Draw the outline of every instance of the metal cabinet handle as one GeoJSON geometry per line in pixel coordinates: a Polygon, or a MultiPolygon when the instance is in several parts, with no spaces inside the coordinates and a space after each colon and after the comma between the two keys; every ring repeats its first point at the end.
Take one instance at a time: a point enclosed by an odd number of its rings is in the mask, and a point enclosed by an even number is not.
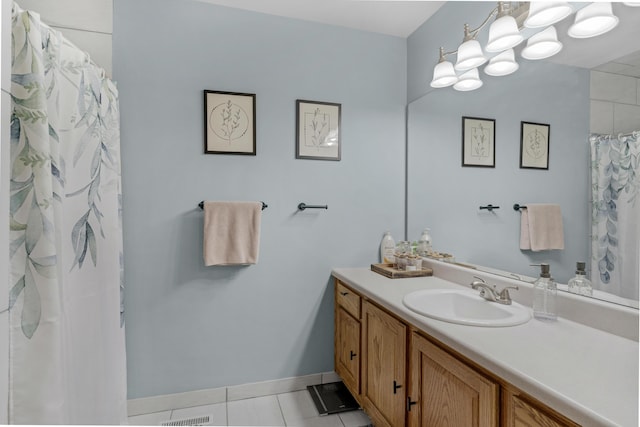
{"type": "Polygon", "coordinates": [[[350,360],[354,360],[352,359],[358,355],[352,351],[350,351],[350,360]]]}
{"type": "Polygon", "coordinates": [[[397,394],[397,390],[400,388],[402,388],[402,385],[397,384],[397,382],[398,381],[394,380],[393,385],[393,393],[396,394],[397,394]]]}
{"type": "Polygon", "coordinates": [[[409,412],[411,411],[411,407],[417,403],[417,401],[411,401],[410,395],[408,398],[407,396],[407,411],[409,412]]]}
{"type": "Polygon", "coordinates": [[[343,296],[345,296],[349,294],[349,292],[341,292],[339,293],[343,296]]]}

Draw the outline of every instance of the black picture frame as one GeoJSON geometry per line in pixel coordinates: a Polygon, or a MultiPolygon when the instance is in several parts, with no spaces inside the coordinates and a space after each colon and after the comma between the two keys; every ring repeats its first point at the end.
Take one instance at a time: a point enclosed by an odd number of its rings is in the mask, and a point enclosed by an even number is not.
{"type": "Polygon", "coordinates": [[[462,167],[476,167],[495,168],[495,119],[464,116],[462,118],[462,167]]]}
{"type": "Polygon", "coordinates": [[[341,136],[341,104],[337,103],[305,100],[297,99],[296,104],[296,159],[307,159],[340,161],[342,141],[341,136]]]}
{"type": "Polygon", "coordinates": [[[520,169],[530,169],[549,170],[550,135],[550,125],[546,124],[523,121],[521,121],[520,146],[520,169]]]}
{"type": "Polygon", "coordinates": [[[256,155],[256,94],[221,91],[204,90],[204,154],[256,155]]]}

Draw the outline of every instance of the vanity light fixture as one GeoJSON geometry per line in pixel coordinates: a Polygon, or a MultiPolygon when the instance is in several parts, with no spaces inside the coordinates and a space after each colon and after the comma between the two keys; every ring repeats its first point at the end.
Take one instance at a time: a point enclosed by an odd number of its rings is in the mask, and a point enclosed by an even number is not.
{"type": "Polygon", "coordinates": [[[468,24],[464,25],[465,36],[462,44],[457,48],[457,61],[453,68],[457,71],[466,71],[477,67],[485,63],[487,59],[484,55],[479,42],[475,38],[477,34],[477,30],[471,32],[468,24]]]}
{"type": "Polygon", "coordinates": [[[595,2],[579,10],[576,14],[575,21],[568,31],[568,35],[575,38],[587,38],[597,36],[605,33],[617,26],[619,19],[612,13],[612,6],[610,2],[595,2]]]}
{"type": "MultiPolygon", "coordinates": [[[[472,30],[468,24],[464,24],[464,38],[462,44],[455,51],[445,52],[441,46],[438,64],[434,68],[433,77],[430,85],[434,88],[442,88],[454,85],[454,89],[465,91],[477,89],[483,85],[479,77],[477,68],[486,63],[489,58],[484,54],[483,49],[477,39],[478,33],[496,16],[489,28],[488,42],[484,48],[491,58],[488,65],[484,68],[485,74],[492,76],[503,76],[515,72],[519,67],[512,49],[524,40],[521,28],[540,29],[528,38],[526,47],[522,51],[520,55],[526,59],[535,60],[548,58],[559,52],[563,46],[557,37],[557,32],[553,24],[566,18],[573,13],[574,6],[578,9],[575,15],[575,21],[568,31],[568,35],[575,38],[586,38],[603,34],[612,29],[618,24],[619,20],[613,13],[611,2],[597,2],[584,5],[572,6],[563,1],[542,0],[527,2],[499,2],[478,28],[472,30]],[[444,59],[449,54],[457,54],[455,65],[444,59]]],[[[640,1],[623,3],[628,6],[640,6],[640,1]]],[[[531,34],[533,30],[529,30],[524,34],[531,34]]]]}
{"type": "Polygon", "coordinates": [[[479,73],[477,67],[467,71],[460,76],[457,83],[453,85],[453,89],[460,91],[469,91],[474,90],[480,88],[483,84],[479,77],[479,73]]]}
{"type": "Polygon", "coordinates": [[[510,74],[514,72],[519,68],[519,64],[515,60],[515,54],[513,49],[509,49],[502,52],[490,59],[489,63],[484,69],[485,73],[491,76],[504,76],[510,74]]]}
{"type": "Polygon", "coordinates": [[[456,52],[444,52],[444,48],[440,47],[440,58],[438,63],[435,67],[432,81],[430,82],[431,87],[437,88],[441,88],[450,86],[458,82],[458,77],[455,72],[453,64],[445,59],[445,56],[456,52]]]}
{"type": "Polygon", "coordinates": [[[524,22],[524,26],[528,28],[539,28],[548,26],[560,21],[567,17],[573,12],[573,8],[566,2],[556,1],[552,1],[548,2],[544,1],[535,1],[530,3],[528,15],[524,22]]]}
{"type": "Polygon", "coordinates": [[[489,29],[489,39],[485,49],[488,52],[501,52],[514,47],[521,43],[524,39],[520,32],[515,18],[506,12],[504,2],[499,2],[497,18],[491,25],[489,29]]]}
{"type": "Polygon", "coordinates": [[[531,60],[538,60],[548,58],[558,53],[563,47],[562,43],[558,41],[556,29],[553,25],[530,37],[527,42],[527,46],[522,50],[521,54],[523,58],[531,60]]]}

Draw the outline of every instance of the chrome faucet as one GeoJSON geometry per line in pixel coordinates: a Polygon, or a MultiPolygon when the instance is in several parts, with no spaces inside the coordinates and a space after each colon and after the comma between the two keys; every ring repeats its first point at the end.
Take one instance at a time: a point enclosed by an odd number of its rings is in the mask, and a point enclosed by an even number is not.
{"type": "Polygon", "coordinates": [[[500,304],[511,305],[512,301],[508,289],[513,289],[518,290],[518,286],[508,286],[498,292],[495,287],[495,284],[493,287],[489,285],[480,277],[475,276],[473,277],[479,280],[474,280],[470,285],[472,289],[476,290],[480,289],[480,296],[488,301],[500,303],[500,304]]]}

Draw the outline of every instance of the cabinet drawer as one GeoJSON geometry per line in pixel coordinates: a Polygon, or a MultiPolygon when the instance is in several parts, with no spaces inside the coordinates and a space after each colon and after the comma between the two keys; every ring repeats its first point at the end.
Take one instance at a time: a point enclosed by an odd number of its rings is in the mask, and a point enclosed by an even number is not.
{"type": "Polygon", "coordinates": [[[336,281],[336,302],[341,306],[349,313],[357,319],[360,319],[361,299],[359,295],[344,285],[340,281],[336,281]]]}
{"type": "Polygon", "coordinates": [[[502,396],[503,402],[503,419],[502,426],[508,427],[538,426],[543,427],[580,427],[579,425],[560,414],[540,403],[535,403],[533,399],[516,389],[510,386],[506,386],[503,390],[502,396]]]}

